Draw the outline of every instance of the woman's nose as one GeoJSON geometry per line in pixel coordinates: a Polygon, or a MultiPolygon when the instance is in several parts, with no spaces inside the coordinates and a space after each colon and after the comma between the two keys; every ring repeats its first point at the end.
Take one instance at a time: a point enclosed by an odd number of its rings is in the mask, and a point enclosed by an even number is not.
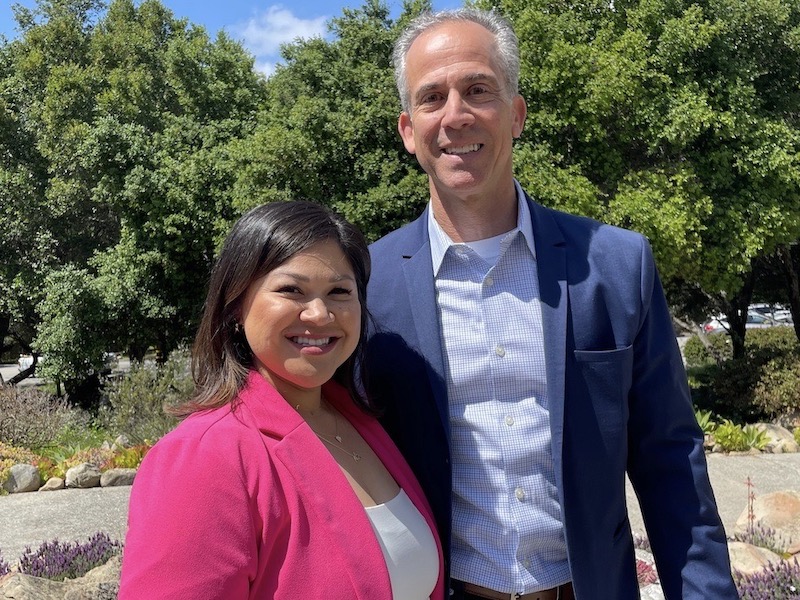
{"type": "Polygon", "coordinates": [[[326,303],[320,298],[316,298],[307,302],[306,302],[300,316],[302,320],[317,323],[327,323],[333,320],[333,314],[329,309],[326,303]]]}

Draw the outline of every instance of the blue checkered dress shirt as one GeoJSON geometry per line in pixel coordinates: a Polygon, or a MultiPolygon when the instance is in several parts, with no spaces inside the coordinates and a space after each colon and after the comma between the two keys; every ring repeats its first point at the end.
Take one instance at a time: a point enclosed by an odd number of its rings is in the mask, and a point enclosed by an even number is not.
{"type": "Polygon", "coordinates": [[[447,380],[452,441],[453,503],[452,577],[500,591],[527,593],[557,586],[570,580],[561,512],[554,475],[548,405],[564,399],[547,397],[545,360],[535,252],[529,209],[518,183],[518,228],[498,237],[476,243],[455,244],[431,217],[428,222],[447,380]]]}

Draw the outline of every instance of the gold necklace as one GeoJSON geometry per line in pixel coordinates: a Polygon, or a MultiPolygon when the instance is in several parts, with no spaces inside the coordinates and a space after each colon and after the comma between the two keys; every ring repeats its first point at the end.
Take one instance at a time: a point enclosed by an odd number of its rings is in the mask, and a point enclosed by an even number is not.
{"type": "MultiPolygon", "coordinates": [[[[306,421],[311,429],[320,440],[341,451],[351,456],[355,462],[359,462],[363,458],[360,454],[352,451],[344,447],[342,437],[339,433],[338,415],[335,409],[331,409],[335,423],[335,431],[334,440],[317,432],[310,423],[306,421]]],[[[298,404],[295,409],[300,410],[300,406],[298,404]]]]}
{"type": "MultiPolygon", "coordinates": [[[[333,447],[349,455],[353,458],[355,462],[359,462],[362,457],[359,453],[351,451],[346,448],[342,445],[333,440],[314,431],[315,435],[321,440],[329,444],[333,447]]],[[[341,441],[341,437],[337,435],[335,439],[341,441]]]]}

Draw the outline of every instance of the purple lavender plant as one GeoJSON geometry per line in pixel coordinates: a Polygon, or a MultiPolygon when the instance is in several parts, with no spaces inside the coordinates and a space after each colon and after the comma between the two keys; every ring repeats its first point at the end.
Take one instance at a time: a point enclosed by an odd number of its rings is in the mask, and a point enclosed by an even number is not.
{"type": "Polygon", "coordinates": [[[98,532],[84,544],[76,542],[72,543],[63,543],[56,540],[45,542],[35,552],[26,547],[19,561],[19,571],[26,574],[58,581],[68,578],[75,578],[83,576],[92,569],[103,564],[121,551],[121,543],[112,540],[106,533],[98,532]]]}
{"type": "Polygon", "coordinates": [[[757,573],[748,575],[734,571],[734,578],[741,600],[800,600],[800,562],[795,560],[772,563],[763,570],[757,573]]]}
{"type": "Polygon", "coordinates": [[[0,577],[2,577],[10,572],[10,567],[8,563],[3,559],[2,554],[0,551],[0,577]]]}

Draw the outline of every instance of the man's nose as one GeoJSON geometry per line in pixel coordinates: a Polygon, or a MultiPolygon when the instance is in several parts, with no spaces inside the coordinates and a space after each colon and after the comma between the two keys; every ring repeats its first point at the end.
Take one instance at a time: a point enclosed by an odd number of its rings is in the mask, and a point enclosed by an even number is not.
{"type": "Polygon", "coordinates": [[[474,117],[469,104],[463,96],[457,92],[450,92],[443,107],[444,113],[442,120],[442,125],[449,128],[457,129],[474,123],[474,117]]]}

